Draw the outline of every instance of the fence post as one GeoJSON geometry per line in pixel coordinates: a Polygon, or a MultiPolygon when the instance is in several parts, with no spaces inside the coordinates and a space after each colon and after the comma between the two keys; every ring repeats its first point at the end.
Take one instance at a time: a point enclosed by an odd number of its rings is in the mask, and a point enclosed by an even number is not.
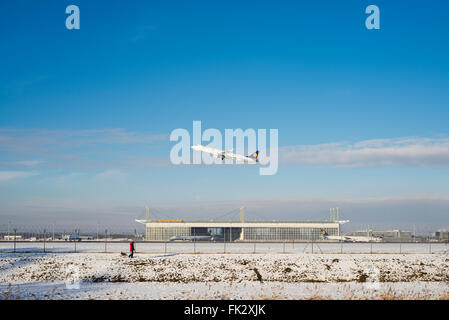
{"type": "Polygon", "coordinates": [[[253,253],[256,253],[256,242],[254,242],[254,248],[253,253]]]}
{"type": "Polygon", "coordinates": [[[400,241],[399,246],[399,252],[401,255],[402,251],[402,244],[400,241]]]}
{"type": "Polygon", "coordinates": [[[285,240],[283,243],[283,252],[285,255],[285,240]]]}
{"type": "Polygon", "coordinates": [[[165,241],[165,245],[164,252],[166,255],[167,251],[167,241],[165,241]]]}
{"type": "Polygon", "coordinates": [[[16,229],[14,229],[14,254],[16,251],[16,229]]]}
{"type": "Polygon", "coordinates": [[[342,255],[343,251],[343,241],[340,241],[340,252],[342,255]]]}
{"type": "Polygon", "coordinates": [[[105,254],[107,251],[107,229],[105,229],[105,254]]]}
{"type": "Polygon", "coordinates": [[[312,251],[312,255],[314,252],[314,248],[313,244],[314,244],[312,240],[311,245],[312,251]]]}
{"type": "Polygon", "coordinates": [[[371,241],[370,243],[370,254],[372,254],[372,245],[373,245],[371,241]]]}
{"type": "Polygon", "coordinates": [[[45,248],[46,240],[46,229],[44,229],[44,240],[43,251],[45,254],[46,250],[46,246],[45,248]]]}

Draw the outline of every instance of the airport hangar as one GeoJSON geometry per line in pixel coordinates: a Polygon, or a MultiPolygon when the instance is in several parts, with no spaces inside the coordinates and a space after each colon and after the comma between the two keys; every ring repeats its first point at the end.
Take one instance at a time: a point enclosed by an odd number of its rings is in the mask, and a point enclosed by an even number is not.
{"type": "Polygon", "coordinates": [[[245,222],[242,215],[240,221],[186,221],[174,219],[175,220],[150,220],[148,211],[147,214],[147,220],[135,220],[145,225],[146,229],[145,241],[169,241],[172,237],[193,236],[213,236],[215,241],[224,241],[228,242],[237,241],[299,241],[321,240],[323,230],[327,232],[329,236],[340,236],[340,225],[348,221],[331,220],[327,221],[246,221],[245,222]]]}

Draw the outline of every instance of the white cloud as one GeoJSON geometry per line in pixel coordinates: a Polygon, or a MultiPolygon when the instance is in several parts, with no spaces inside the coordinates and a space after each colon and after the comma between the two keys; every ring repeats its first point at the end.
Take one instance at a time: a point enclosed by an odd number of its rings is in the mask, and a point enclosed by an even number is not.
{"type": "Polygon", "coordinates": [[[111,169],[112,170],[107,170],[100,173],[94,176],[94,180],[99,181],[104,181],[119,180],[123,180],[127,175],[128,174],[119,170],[115,170],[111,169]]]}
{"type": "Polygon", "coordinates": [[[396,167],[400,166],[409,167],[449,167],[449,138],[402,138],[400,139],[378,139],[361,141],[353,143],[348,143],[342,142],[314,145],[306,145],[281,147],[279,151],[281,163],[296,163],[310,165],[326,165],[338,167],[396,167]]]}
{"type": "Polygon", "coordinates": [[[38,174],[34,172],[16,171],[0,171],[0,182],[4,181],[8,181],[13,179],[26,178],[28,177],[37,175],[38,174]]]}
{"type": "Polygon", "coordinates": [[[162,166],[171,165],[168,156],[147,155],[152,151],[169,144],[168,135],[164,134],[153,134],[142,132],[129,131],[124,129],[115,128],[80,130],[17,129],[13,128],[0,128],[0,151],[10,159],[17,159],[13,161],[0,159],[0,170],[26,170],[23,168],[68,169],[94,169],[127,168],[162,166]],[[145,150],[148,154],[141,154],[141,150],[145,150]],[[137,150],[139,154],[133,154],[133,150],[137,150]]]}
{"type": "Polygon", "coordinates": [[[43,163],[44,163],[44,161],[38,160],[24,160],[22,161],[16,161],[16,164],[21,165],[19,166],[33,167],[37,166],[43,163]]]}
{"type": "Polygon", "coordinates": [[[82,130],[57,130],[35,129],[22,129],[0,128],[0,148],[6,151],[33,154],[44,155],[51,151],[62,148],[71,148],[90,145],[109,144],[116,144],[120,145],[131,144],[151,144],[163,141],[168,141],[168,136],[165,134],[151,134],[129,131],[119,128],[94,129],[82,130]]]}

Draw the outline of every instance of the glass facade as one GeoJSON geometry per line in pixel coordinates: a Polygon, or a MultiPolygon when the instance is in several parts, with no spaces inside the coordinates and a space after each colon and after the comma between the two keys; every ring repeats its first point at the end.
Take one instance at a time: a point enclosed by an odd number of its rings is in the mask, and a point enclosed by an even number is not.
{"type": "Polygon", "coordinates": [[[176,236],[190,236],[191,234],[191,228],[189,227],[172,227],[168,228],[160,227],[147,227],[146,230],[147,230],[146,235],[146,240],[162,241],[166,241],[170,239],[171,237],[176,236]]]}
{"type": "Polygon", "coordinates": [[[327,231],[328,235],[333,236],[338,235],[338,228],[331,228],[327,227],[323,228],[293,227],[257,227],[253,228],[249,227],[244,229],[244,240],[273,240],[277,241],[288,240],[318,240],[322,239],[322,230],[327,231]]]}
{"type": "Polygon", "coordinates": [[[147,225],[146,240],[159,241],[166,241],[175,236],[212,235],[216,241],[234,241],[238,240],[257,241],[278,241],[301,240],[319,240],[323,239],[322,235],[323,229],[330,236],[339,236],[339,231],[337,226],[333,227],[323,225],[323,227],[289,227],[284,225],[277,227],[249,227],[237,227],[233,228],[227,227],[215,227],[211,228],[203,227],[177,226],[163,227],[153,226],[151,227],[147,225]]]}

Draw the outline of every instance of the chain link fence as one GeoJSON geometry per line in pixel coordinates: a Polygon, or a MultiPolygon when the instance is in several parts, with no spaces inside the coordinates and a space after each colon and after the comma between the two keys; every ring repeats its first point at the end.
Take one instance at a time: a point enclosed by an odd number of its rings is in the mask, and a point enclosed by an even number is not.
{"type": "MultiPolygon", "coordinates": [[[[241,253],[278,254],[418,254],[448,254],[448,243],[438,243],[434,242],[422,243],[344,243],[316,242],[277,242],[273,243],[261,242],[143,242],[135,241],[136,254],[170,253],[183,254],[234,254],[241,253]]],[[[107,240],[101,241],[0,241],[0,253],[106,253],[119,253],[129,251],[129,243],[124,241],[120,242],[107,240]]]]}

